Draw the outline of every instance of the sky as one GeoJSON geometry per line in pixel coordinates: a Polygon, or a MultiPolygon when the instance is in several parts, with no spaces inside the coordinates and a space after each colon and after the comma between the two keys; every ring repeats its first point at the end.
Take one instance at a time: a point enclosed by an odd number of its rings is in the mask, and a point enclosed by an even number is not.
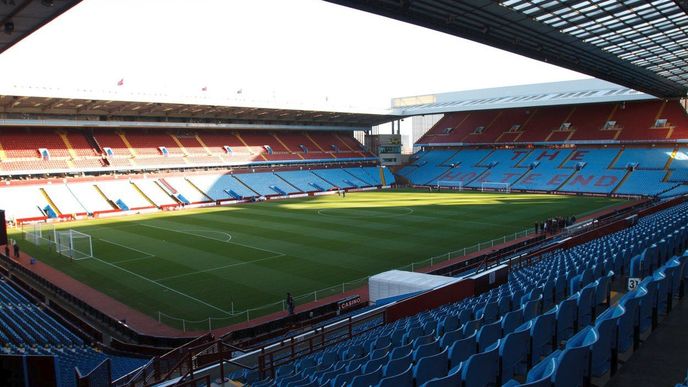
{"type": "Polygon", "coordinates": [[[74,8],[0,55],[0,88],[31,87],[39,94],[49,90],[69,96],[76,92],[91,94],[112,93],[122,99],[160,99],[164,96],[197,102],[198,98],[247,103],[267,107],[310,106],[320,108],[372,111],[388,108],[393,97],[514,85],[588,78],[581,74],[438,32],[317,0],[85,0],[74,8]]]}

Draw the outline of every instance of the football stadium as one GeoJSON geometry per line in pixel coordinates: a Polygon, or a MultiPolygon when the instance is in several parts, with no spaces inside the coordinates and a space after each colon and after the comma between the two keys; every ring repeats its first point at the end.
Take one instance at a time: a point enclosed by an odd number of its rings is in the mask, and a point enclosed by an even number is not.
{"type": "MultiPolygon", "coordinates": [[[[268,103],[246,97],[251,88],[201,86],[198,97],[166,94],[150,86],[135,91],[128,78],[114,79],[112,90],[95,85],[71,89],[0,81],[0,379],[2,386],[332,386],[431,387],[688,386],[688,304],[684,298],[688,281],[688,3],[677,0],[634,1],[570,0],[543,1],[330,0],[279,4],[295,11],[320,2],[353,26],[357,15],[384,28],[401,24],[419,39],[428,31],[451,41],[469,41],[582,74],[587,78],[522,84],[518,72],[504,73],[507,84],[394,96],[385,108],[373,109],[323,103],[268,103]]],[[[1,2],[0,60],[37,45],[35,37],[56,22],[70,20],[98,0],[10,0],[1,2]]],[[[408,80],[423,80],[433,66],[404,73],[408,80]]],[[[323,43],[314,38],[299,43],[317,52],[323,43]]],[[[259,46],[262,38],[247,34],[237,39],[259,46]]],[[[116,54],[135,63],[140,57],[125,51],[116,54]]],[[[60,76],[47,70],[32,81],[60,76]]],[[[265,36],[279,33],[265,25],[265,36]]],[[[88,51],[86,41],[71,43],[88,51]]]]}

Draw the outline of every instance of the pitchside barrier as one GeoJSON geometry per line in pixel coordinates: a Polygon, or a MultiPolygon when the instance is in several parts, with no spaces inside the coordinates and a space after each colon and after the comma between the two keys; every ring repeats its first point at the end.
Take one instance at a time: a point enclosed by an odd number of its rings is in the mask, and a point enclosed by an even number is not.
{"type": "MultiPolygon", "coordinates": [[[[254,318],[277,312],[282,312],[288,309],[284,300],[249,309],[241,310],[236,310],[233,302],[225,316],[212,316],[199,320],[185,319],[158,311],[158,321],[166,325],[187,331],[206,331],[250,320],[254,318]]],[[[413,271],[461,257],[489,248],[534,234],[534,229],[530,228],[522,231],[460,249],[455,250],[420,261],[411,263],[395,269],[413,271]]],[[[295,305],[301,305],[320,300],[324,298],[341,294],[368,285],[369,276],[363,278],[318,290],[294,297],[295,305]]]]}

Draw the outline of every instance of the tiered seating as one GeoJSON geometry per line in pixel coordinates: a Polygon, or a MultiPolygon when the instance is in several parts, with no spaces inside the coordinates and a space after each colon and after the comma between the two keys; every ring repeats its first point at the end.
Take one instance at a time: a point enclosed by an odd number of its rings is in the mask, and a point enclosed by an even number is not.
{"type": "Polygon", "coordinates": [[[673,256],[688,247],[688,205],[684,204],[641,219],[635,226],[599,239],[565,250],[556,251],[534,265],[512,270],[508,282],[483,294],[375,328],[326,349],[284,364],[276,370],[276,378],[257,381],[259,374],[253,371],[229,375],[253,386],[300,385],[396,386],[401,387],[519,385],[518,379],[537,386],[564,385],[588,385],[591,379],[608,376],[617,365],[617,354],[627,354],[634,350],[635,330],[645,337],[654,327],[652,314],[665,315],[688,277],[688,252],[681,257],[673,256]],[[643,278],[639,288],[624,295],[617,306],[610,305],[612,281],[621,281],[628,275],[643,278]]]}
{"type": "Polygon", "coordinates": [[[334,168],[330,169],[324,169],[312,170],[313,173],[336,188],[355,188],[367,186],[366,182],[358,179],[358,178],[342,169],[338,168],[334,168]]]}
{"type": "Polygon", "coordinates": [[[260,153],[268,160],[293,160],[302,159],[296,154],[292,153],[286,148],[269,133],[261,132],[256,132],[252,133],[241,134],[242,139],[256,152],[260,153]],[[265,145],[269,146],[272,151],[272,155],[265,149],[265,145]]]}
{"type": "MultiPolygon", "coordinates": [[[[376,186],[382,184],[379,174],[379,168],[375,167],[360,167],[356,168],[341,168],[346,172],[352,175],[358,180],[362,182],[367,186],[376,186]]],[[[389,174],[392,178],[392,183],[394,180],[393,175],[385,167],[385,179],[387,184],[391,184],[387,180],[388,176],[386,175],[389,174]]]]}
{"type": "Polygon", "coordinates": [[[575,108],[571,106],[554,106],[552,107],[539,108],[531,110],[532,115],[524,129],[523,135],[516,140],[520,142],[540,142],[545,141],[552,131],[558,130],[571,114],[575,108]]]}
{"type": "Polygon", "coordinates": [[[628,148],[624,149],[614,165],[615,168],[624,168],[629,164],[638,164],[638,169],[664,169],[674,150],[675,149],[663,147],[661,148],[628,148]]]}
{"type": "Polygon", "coordinates": [[[103,193],[109,200],[118,205],[120,209],[128,209],[133,210],[147,208],[151,207],[153,205],[127,180],[111,180],[96,183],[103,193]]]}
{"type": "Polygon", "coordinates": [[[453,156],[458,151],[454,150],[432,150],[434,151],[425,152],[418,154],[419,158],[414,162],[415,168],[409,168],[399,172],[402,174],[414,184],[429,184],[449,170],[450,166],[445,161],[453,156]]]}
{"type": "Polygon", "coordinates": [[[545,141],[586,140],[607,140],[614,139],[618,132],[614,130],[605,130],[605,125],[617,105],[610,103],[602,104],[580,105],[575,107],[573,114],[569,117],[570,129],[574,132],[555,132],[545,141]]]}
{"type": "Polygon", "coordinates": [[[666,172],[662,170],[658,171],[652,170],[634,170],[623,183],[615,192],[618,194],[631,194],[654,195],[667,191],[675,187],[678,184],[674,183],[663,182],[666,172]],[[650,184],[647,182],[653,182],[650,184]]]}
{"type": "Polygon", "coordinates": [[[2,353],[17,355],[54,355],[57,361],[56,368],[58,375],[59,386],[70,387],[76,385],[74,368],[78,367],[83,374],[87,373],[107,358],[111,359],[112,371],[112,378],[118,378],[140,367],[146,363],[146,359],[142,359],[119,356],[109,356],[98,350],[85,344],[83,340],[56,320],[52,316],[31,303],[9,284],[0,279],[0,339],[3,343],[2,353]]]}
{"type": "Polygon", "coordinates": [[[34,186],[9,186],[0,188],[0,203],[13,203],[4,208],[8,220],[27,218],[41,218],[45,216],[44,210],[48,205],[46,198],[40,192],[38,187],[34,186]]]}
{"type": "Polygon", "coordinates": [[[233,134],[226,132],[204,132],[199,134],[204,143],[209,147],[210,151],[216,154],[221,155],[222,159],[229,163],[244,163],[254,161],[266,161],[261,155],[265,150],[261,146],[247,147],[240,141],[238,137],[233,134]],[[232,151],[230,154],[226,153],[224,146],[229,146],[232,151]]]}
{"type": "Polygon", "coordinates": [[[191,184],[185,177],[170,177],[165,179],[169,184],[173,187],[185,198],[192,203],[208,202],[211,199],[198,189],[191,184]]]}
{"type": "Polygon", "coordinates": [[[478,143],[520,143],[604,140],[646,140],[679,139],[688,137],[688,117],[678,101],[665,102],[657,100],[621,103],[611,103],[565,106],[554,106],[457,112],[445,114],[417,143],[421,144],[478,143]],[[654,128],[656,118],[668,119],[667,128],[654,128]],[[605,128],[607,121],[616,121],[616,127],[605,128]],[[566,121],[571,125],[567,128],[561,128],[566,121]],[[515,130],[514,125],[522,126],[515,130]]]}
{"type": "Polygon", "coordinates": [[[570,177],[573,171],[568,169],[559,169],[559,166],[571,155],[572,151],[568,149],[539,149],[530,153],[526,158],[521,161],[520,165],[532,168],[512,187],[516,189],[531,190],[554,191],[565,181],[570,177]]]}
{"type": "Polygon", "coordinates": [[[619,153],[618,149],[610,148],[612,149],[579,149],[574,151],[571,156],[564,164],[563,168],[575,168],[579,164],[584,164],[583,168],[576,172],[574,174],[565,185],[560,188],[561,191],[576,192],[611,193],[625,175],[626,172],[621,170],[611,170],[607,169],[619,153]]]}
{"type": "Polygon", "coordinates": [[[301,192],[292,186],[275,174],[270,172],[262,172],[260,173],[250,173],[234,175],[237,179],[250,188],[261,195],[266,196],[283,195],[301,192]]]}
{"type": "Polygon", "coordinates": [[[231,175],[219,174],[214,175],[198,175],[190,176],[189,180],[214,200],[223,200],[249,198],[258,195],[252,191],[231,175]]]}
{"type": "Polygon", "coordinates": [[[488,182],[501,183],[507,183],[512,184],[518,180],[523,174],[527,172],[526,168],[519,168],[519,164],[530,152],[531,150],[519,149],[513,150],[495,150],[477,166],[489,168],[478,177],[466,186],[476,188],[480,188],[482,183],[488,182]]]}
{"type": "MultiPolygon", "coordinates": [[[[88,213],[93,213],[103,211],[110,211],[114,209],[107,201],[107,199],[98,192],[93,183],[77,183],[75,184],[68,184],[67,187],[75,198],[88,213]]],[[[60,206],[59,202],[55,201],[56,205],[60,206]]]]}
{"type": "Polygon", "coordinates": [[[617,121],[617,125],[621,127],[622,131],[618,137],[619,140],[648,139],[666,139],[670,128],[654,128],[655,121],[663,107],[663,101],[645,101],[643,102],[630,102],[626,103],[624,108],[617,108],[611,119],[617,121]]]}
{"type": "Polygon", "coordinates": [[[63,214],[85,214],[89,212],[76,198],[66,184],[50,184],[43,187],[46,193],[57,207],[58,211],[63,214]]]}
{"type": "Polygon", "coordinates": [[[334,186],[317,175],[309,171],[284,171],[275,173],[290,184],[303,192],[326,191],[334,188],[334,186]]]}
{"type": "Polygon", "coordinates": [[[445,165],[454,166],[434,181],[430,182],[436,184],[441,181],[443,185],[457,184],[461,183],[465,185],[469,183],[486,171],[486,167],[477,167],[483,159],[493,152],[492,150],[484,149],[463,149],[449,159],[445,161],[445,165]]]}
{"type": "Polygon", "coordinates": [[[148,179],[137,179],[132,181],[140,191],[158,207],[173,205],[177,205],[177,202],[161,188],[154,180],[148,179]]]}

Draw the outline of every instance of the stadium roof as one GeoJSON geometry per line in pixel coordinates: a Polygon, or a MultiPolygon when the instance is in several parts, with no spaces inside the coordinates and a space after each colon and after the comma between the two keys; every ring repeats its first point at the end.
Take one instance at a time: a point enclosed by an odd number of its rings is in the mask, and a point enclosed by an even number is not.
{"type": "Polygon", "coordinates": [[[2,32],[0,32],[0,54],[12,46],[71,8],[82,1],[80,0],[0,0],[0,16],[2,32]]]}
{"type": "MultiPolygon", "coordinates": [[[[396,19],[458,36],[580,72],[662,98],[684,98],[688,93],[688,0],[500,0],[463,0],[459,1],[439,0],[326,0],[332,2],[396,19]]],[[[481,60],[478,58],[465,58],[469,60],[481,60]]],[[[442,53],[436,53],[439,61],[442,53]]],[[[503,69],[508,72],[508,63],[503,69]]]]}
{"type": "Polygon", "coordinates": [[[605,81],[594,79],[579,80],[492,88],[397,98],[392,99],[393,113],[402,116],[479,110],[517,108],[541,106],[581,104],[654,99],[653,96],[605,81]]]}
{"type": "Polygon", "coordinates": [[[27,125],[32,122],[39,126],[49,125],[98,127],[127,126],[126,121],[137,122],[131,127],[142,127],[227,128],[252,128],[293,129],[308,130],[313,129],[368,130],[373,126],[399,118],[395,116],[384,114],[296,109],[219,105],[201,101],[193,103],[138,101],[131,101],[112,99],[97,99],[46,97],[19,95],[0,95],[0,118],[0,125],[27,125]]]}

